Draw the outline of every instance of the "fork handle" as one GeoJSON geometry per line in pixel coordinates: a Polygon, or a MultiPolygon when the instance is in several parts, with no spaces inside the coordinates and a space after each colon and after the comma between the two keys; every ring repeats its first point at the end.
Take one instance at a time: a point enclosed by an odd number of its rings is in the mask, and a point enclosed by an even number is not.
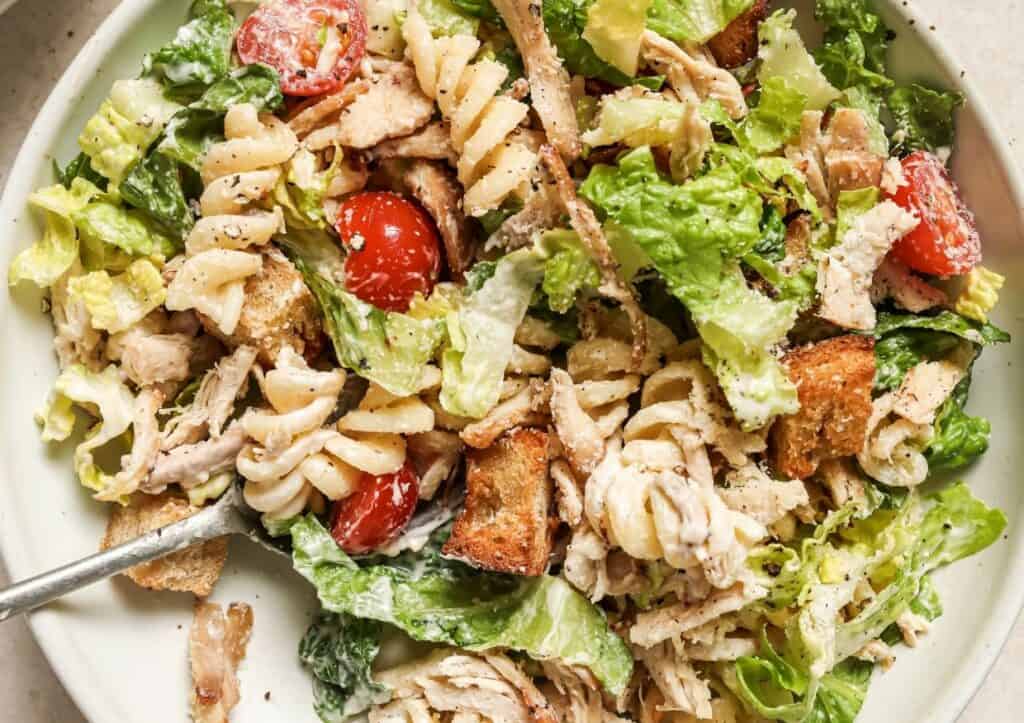
{"type": "Polygon", "coordinates": [[[148,532],[133,540],[12,585],[0,591],[0,622],[48,603],[66,594],[125,571],[136,565],[154,560],[197,544],[231,533],[241,531],[238,516],[232,505],[224,504],[227,500],[222,499],[220,503],[213,505],[186,519],[148,532]]]}

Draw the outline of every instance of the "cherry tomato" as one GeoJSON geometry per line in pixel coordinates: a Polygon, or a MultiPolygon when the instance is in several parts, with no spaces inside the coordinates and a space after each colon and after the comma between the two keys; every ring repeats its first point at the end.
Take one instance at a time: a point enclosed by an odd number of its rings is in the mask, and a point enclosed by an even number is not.
{"type": "Polygon", "coordinates": [[[357,0],[273,0],[256,8],[239,29],[236,40],[239,57],[246,64],[260,62],[274,67],[280,75],[282,91],[289,96],[314,96],[334,92],[345,84],[364,55],[367,32],[365,16],[357,0]],[[342,46],[332,67],[318,68],[323,50],[331,45],[326,40],[329,28],[337,29],[342,46]]]}
{"type": "Polygon", "coordinates": [[[923,273],[940,276],[960,275],[968,272],[981,261],[981,243],[973,215],[964,203],[944,163],[932,153],[918,151],[904,158],[902,165],[907,184],[900,187],[891,199],[903,208],[914,212],[920,219],[919,225],[896,243],[891,252],[894,257],[908,266],[923,273]]]}
{"type": "Polygon", "coordinates": [[[396,537],[409,521],[415,509],[419,493],[419,479],[409,461],[397,473],[382,475],[363,474],[358,491],[347,498],[336,502],[332,510],[331,527],[333,538],[344,551],[350,554],[363,554],[373,551],[396,537]]]}
{"type": "Polygon", "coordinates": [[[399,195],[388,192],[363,192],[347,198],[339,208],[336,228],[348,254],[345,262],[346,288],[361,299],[382,309],[405,312],[417,291],[428,296],[439,277],[441,265],[440,240],[432,219],[420,206],[399,195]]]}

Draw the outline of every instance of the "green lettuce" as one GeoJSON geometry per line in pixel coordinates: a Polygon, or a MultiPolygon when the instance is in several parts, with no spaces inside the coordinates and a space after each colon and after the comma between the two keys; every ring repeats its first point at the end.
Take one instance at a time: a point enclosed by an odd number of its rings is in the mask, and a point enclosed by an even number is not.
{"type": "Polygon", "coordinates": [[[97,258],[104,258],[105,246],[113,247],[131,256],[162,257],[169,258],[182,249],[181,239],[173,239],[155,227],[143,213],[131,210],[107,200],[96,200],[73,212],[72,219],[79,232],[88,253],[83,254],[83,260],[89,269],[103,268],[106,264],[97,258]]]}
{"type": "Polygon", "coordinates": [[[379,652],[383,625],[375,620],[364,620],[349,615],[322,611],[308,629],[299,646],[299,658],[310,670],[314,678],[314,708],[322,721],[343,721],[364,712],[373,705],[388,702],[392,692],[384,685],[374,681],[371,667],[379,652]]]}
{"type": "Polygon", "coordinates": [[[841,242],[857,218],[873,209],[879,202],[881,194],[878,188],[871,187],[861,189],[840,191],[837,201],[835,239],[837,243],[841,242]]]}
{"type": "Polygon", "coordinates": [[[625,86],[631,83],[631,77],[599,57],[590,44],[582,35],[587,23],[587,11],[590,5],[590,0],[543,0],[543,19],[548,36],[556,48],[568,71],[572,74],[603,80],[617,86],[625,86]]]}
{"type": "Polygon", "coordinates": [[[880,119],[882,99],[858,87],[852,87],[846,89],[836,103],[837,106],[857,109],[863,113],[867,123],[869,136],[869,150],[878,155],[888,157],[890,149],[886,130],[880,119]]]}
{"type": "Polygon", "coordinates": [[[480,289],[463,301],[458,311],[457,322],[448,324],[450,345],[442,355],[442,386],[440,400],[445,410],[452,414],[476,418],[483,417],[497,403],[506,367],[512,354],[515,331],[524,317],[534,292],[544,273],[543,260],[534,249],[521,249],[503,257],[497,262],[493,276],[486,280],[480,289]]]}
{"type": "Polygon", "coordinates": [[[313,293],[323,313],[327,332],[331,339],[339,362],[360,376],[376,383],[396,396],[409,396],[417,391],[423,368],[430,361],[443,338],[443,321],[431,318],[421,320],[401,313],[384,311],[364,302],[314,269],[315,261],[293,255],[293,261],[313,293]]]}
{"type": "Polygon", "coordinates": [[[53,166],[58,182],[70,191],[74,178],[81,178],[88,181],[102,190],[107,190],[107,179],[95,170],[92,166],[89,156],[81,152],[61,170],[55,159],[53,166]]]}
{"type": "Polygon", "coordinates": [[[875,12],[868,0],[817,0],[815,11],[815,17],[825,25],[825,37],[815,56],[827,78],[839,89],[857,88],[872,94],[881,94],[895,85],[886,75],[886,54],[892,35],[889,29],[875,12]]]}
{"type": "Polygon", "coordinates": [[[190,9],[190,21],[179,29],[174,39],[144,60],[144,73],[160,80],[166,89],[167,97],[186,102],[195,99],[209,86],[228,74],[231,67],[231,54],[234,37],[234,18],[224,0],[195,0],[190,9]]]}
{"type": "Polygon", "coordinates": [[[622,72],[629,76],[635,76],[638,68],[642,34],[645,29],[646,15],[653,0],[592,0],[587,11],[587,19],[582,36],[590,44],[597,56],[622,72]]]}
{"type": "Polygon", "coordinates": [[[113,84],[109,97],[104,101],[99,110],[86,124],[78,139],[79,146],[88,157],[92,168],[109,180],[114,188],[118,187],[130,167],[143,157],[151,143],[159,136],[164,125],[182,106],[164,98],[160,84],[148,79],[118,80],[113,84]]]}
{"type": "Polygon", "coordinates": [[[316,155],[301,147],[287,164],[287,174],[282,177],[274,191],[274,200],[283,208],[288,225],[308,229],[324,229],[328,224],[323,205],[328,188],[343,159],[342,149],[336,149],[333,163],[325,170],[318,170],[318,160],[316,155]]]}
{"type": "Polygon", "coordinates": [[[592,147],[621,143],[634,148],[646,145],[658,146],[671,144],[679,134],[679,126],[686,113],[685,105],[655,94],[642,97],[626,98],[610,97],[601,103],[595,123],[592,128],[582,135],[581,140],[592,147]]]}
{"type": "Polygon", "coordinates": [[[180,238],[184,237],[193,225],[194,219],[185,197],[180,178],[177,162],[156,150],[147,157],[133,165],[119,187],[121,198],[128,204],[144,212],[152,219],[167,229],[169,233],[180,238]]]}
{"type": "Polygon", "coordinates": [[[566,313],[575,303],[577,295],[583,290],[597,287],[600,282],[600,276],[597,266],[583,247],[577,235],[572,231],[556,230],[545,233],[542,241],[549,255],[544,264],[544,274],[541,288],[546,295],[550,309],[558,313],[566,313]]]}
{"type": "Polygon", "coordinates": [[[679,43],[692,42],[703,43],[719,33],[733,20],[754,5],[754,0],[653,0],[649,9],[647,26],[656,32],[679,43]]]}
{"type": "Polygon", "coordinates": [[[524,577],[484,573],[456,561],[445,560],[437,552],[437,537],[448,534],[449,527],[436,531],[434,543],[419,554],[408,553],[359,565],[346,555],[317,519],[310,514],[291,527],[294,568],[314,586],[323,607],[330,612],[378,621],[397,627],[414,640],[452,645],[472,651],[506,648],[522,652],[536,660],[556,659],[566,664],[588,668],[613,696],[622,692],[631,678],[633,661],[627,645],[610,629],[602,612],[563,580],[552,576],[524,577]]]}
{"type": "Polygon", "coordinates": [[[762,201],[758,193],[744,185],[738,172],[726,163],[683,185],[671,184],[658,173],[649,147],[638,149],[624,156],[617,167],[600,165],[593,168],[580,192],[621,229],[646,253],[670,291],[690,310],[706,348],[706,358],[715,371],[738,418],[747,429],[764,425],[774,414],[791,413],[797,409],[796,391],[769,350],[783,339],[796,318],[797,304],[791,301],[772,301],[747,286],[737,262],[753,249],[761,238],[762,201]]]}
{"type": "Polygon", "coordinates": [[[987,419],[968,415],[965,410],[972,378],[969,375],[962,379],[937,413],[935,424],[935,433],[926,450],[925,455],[931,471],[950,470],[958,469],[966,466],[983,454],[988,449],[991,426],[987,419]]]}
{"type": "Polygon", "coordinates": [[[450,0],[421,0],[418,4],[418,10],[426,21],[435,37],[462,35],[476,35],[479,27],[479,21],[478,17],[461,9],[458,4],[450,0]]]}
{"type": "Polygon", "coordinates": [[[41,287],[52,286],[79,258],[79,240],[71,215],[82,209],[94,198],[102,194],[99,188],[83,178],[73,178],[68,189],[59,184],[36,191],[28,199],[29,205],[42,211],[45,219],[44,236],[32,246],[20,252],[11,263],[8,274],[9,285],[13,286],[22,281],[30,281],[41,287]]]}
{"type": "Polygon", "coordinates": [[[68,283],[69,295],[82,301],[89,312],[91,325],[96,329],[114,333],[123,331],[140,321],[152,311],[164,303],[166,291],[161,273],[149,260],[141,259],[134,262],[120,275],[112,276],[105,271],[96,271],[71,278],[68,283]]]}
{"type": "Polygon", "coordinates": [[[212,145],[223,140],[223,120],[228,108],[234,105],[246,103],[254,105],[259,112],[269,112],[278,109],[283,103],[278,74],[273,68],[260,64],[252,64],[238,69],[210,86],[200,98],[175,114],[168,124],[158,146],[160,152],[182,163],[196,171],[200,171],[203,158],[212,145]]]}
{"type": "Polygon", "coordinates": [[[756,155],[764,155],[779,149],[782,145],[799,134],[802,116],[808,100],[806,95],[787,81],[784,77],[777,76],[768,79],[762,87],[758,103],[736,128],[735,134],[737,142],[744,148],[756,155]]]}
{"type": "Polygon", "coordinates": [[[760,47],[758,53],[761,63],[757,77],[763,86],[773,77],[782,77],[794,88],[806,97],[808,109],[823,110],[841,94],[831,85],[807,50],[799,33],[793,26],[796,10],[783,11],[779,10],[761,24],[759,30],[760,47]]]}
{"type": "Polygon", "coordinates": [[[958,93],[935,90],[916,84],[892,90],[886,99],[887,105],[896,127],[893,137],[897,142],[901,152],[906,153],[920,149],[932,151],[945,147],[952,147],[955,134],[955,111],[964,101],[964,96],[958,93]]]}
{"type": "MultiPolygon", "coordinates": [[[[710,148],[711,168],[726,165],[732,168],[743,184],[767,199],[780,202],[793,201],[797,208],[808,211],[816,221],[821,220],[821,211],[803,176],[789,160],[780,156],[757,156],[736,145],[719,143],[710,148]]],[[[738,133],[738,128],[716,102],[703,104],[701,111],[708,119],[738,133]]]]}

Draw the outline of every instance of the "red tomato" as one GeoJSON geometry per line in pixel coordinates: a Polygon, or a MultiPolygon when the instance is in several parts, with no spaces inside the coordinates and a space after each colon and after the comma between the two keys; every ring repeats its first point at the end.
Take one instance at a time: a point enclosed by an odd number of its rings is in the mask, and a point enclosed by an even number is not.
{"type": "Polygon", "coordinates": [[[357,0],[273,0],[256,8],[239,29],[236,40],[239,57],[247,64],[260,62],[274,67],[280,74],[282,91],[289,96],[315,96],[333,92],[345,84],[364,54],[367,31],[366,19],[357,0]],[[325,29],[333,26],[341,34],[342,48],[333,67],[318,70],[325,29]]]}
{"type": "Polygon", "coordinates": [[[940,276],[960,275],[968,272],[981,261],[981,241],[975,225],[974,216],[964,203],[944,163],[934,155],[925,151],[918,151],[903,159],[903,171],[908,183],[898,189],[891,199],[903,208],[916,213],[920,220],[919,225],[896,243],[891,252],[894,257],[908,266],[923,273],[940,276]]]}
{"type": "Polygon", "coordinates": [[[389,311],[405,312],[417,291],[428,296],[439,277],[441,265],[440,241],[432,219],[420,206],[399,195],[388,192],[364,192],[352,196],[343,202],[339,208],[336,228],[348,254],[345,262],[346,288],[362,300],[389,311]]]}
{"type": "Polygon", "coordinates": [[[377,475],[364,473],[358,490],[349,497],[335,503],[332,510],[331,527],[333,538],[344,551],[350,554],[363,554],[373,551],[396,537],[409,521],[416,507],[419,491],[419,480],[411,464],[408,460],[404,467],[395,474],[377,475]]]}

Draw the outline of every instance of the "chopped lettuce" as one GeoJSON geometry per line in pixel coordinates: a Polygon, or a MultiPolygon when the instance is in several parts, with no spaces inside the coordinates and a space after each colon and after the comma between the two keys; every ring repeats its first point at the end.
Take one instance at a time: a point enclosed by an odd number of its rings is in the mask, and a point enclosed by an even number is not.
{"type": "Polygon", "coordinates": [[[757,77],[763,86],[772,78],[781,77],[807,98],[807,108],[814,110],[822,110],[839,97],[839,91],[831,85],[807,50],[799,33],[793,27],[796,10],[783,11],[779,10],[761,24],[759,30],[760,47],[758,53],[761,63],[757,77]]]}
{"type": "MultiPolygon", "coordinates": [[[[154,226],[144,214],[123,207],[107,200],[97,200],[72,213],[72,218],[88,251],[94,251],[98,248],[102,254],[105,246],[114,247],[131,256],[161,257],[168,258],[181,249],[182,245],[181,239],[172,239],[154,226]]],[[[104,262],[98,262],[84,253],[83,260],[89,269],[104,268],[104,262]]]]}
{"type": "Polygon", "coordinates": [[[955,311],[963,316],[981,323],[987,323],[987,316],[998,303],[999,292],[1005,283],[1005,277],[982,266],[978,266],[971,270],[964,279],[964,284],[955,302],[955,311]]]}
{"type": "Polygon", "coordinates": [[[53,162],[54,171],[59,183],[70,190],[75,178],[81,178],[88,181],[102,190],[107,190],[107,179],[96,171],[92,166],[89,156],[80,152],[75,158],[66,165],[64,169],[60,168],[56,161],[53,162]]]}
{"type": "Polygon", "coordinates": [[[837,218],[836,222],[835,237],[836,243],[841,242],[857,218],[873,209],[879,202],[881,195],[879,189],[874,187],[869,187],[851,191],[845,190],[840,192],[837,200],[836,209],[837,218]]]}
{"type": "Polygon", "coordinates": [[[166,291],[160,271],[149,260],[141,259],[134,262],[120,275],[112,276],[105,271],[96,271],[71,278],[68,285],[70,297],[80,299],[88,310],[93,328],[113,333],[123,331],[141,320],[165,301],[166,291]]]}
{"type": "Polygon", "coordinates": [[[859,87],[852,87],[845,90],[842,95],[836,103],[840,107],[854,108],[859,110],[863,113],[868,125],[869,141],[869,149],[875,154],[886,157],[890,155],[889,141],[886,130],[880,119],[881,107],[882,100],[859,87]]]}
{"type": "Polygon", "coordinates": [[[443,337],[443,320],[430,318],[420,320],[404,314],[384,311],[364,302],[314,269],[315,261],[296,255],[293,260],[313,293],[323,313],[327,332],[331,339],[339,362],[357,374],[376,383],[396,396],[407,396],[417,391],[423,368],[432,358],[443,337]]]}
{"type": "Polygon", "coordinates": [[[128,204],[144,212],[152,219],[167,229],[169,233],[178,237],[184,237],[194,223],[194,218],[186,200],[179,175],[178,164],[173,160],[159,151],[155,151],[132,167],[119,187],[121,197],[128,204]]]}
{"type": "Polygon", "coordinates": [[[635,76],[638,68],[642,34],[645,29],[646,14],[653,0],[592,0],[587,12],[587,19],[582,36],[591,46],[598,57],[629,76],[635,76]]]}
{"type": "Polygon", "coordinates": [[[195,170],[200,171],[203,158],[210,147],[223,139],[223,117],[231,105],[247,103],[254,105],[260,112],[277,110],[283,103],[278,73],[267,65],[253,64],[238,69],[209,87],[200,98],[175,114],[168,124],[158,147],[159,151],[195,170]]]}
{"type": "Polygon", "coordinates": [[[679,134],[679,126],[686,113],[686,105],[653,93],[647,96],[630,98],[609,97],[601,103],[594,126],[582,135],[581,141],[593,147],[621,143],[631,147],[667,145],[673,142],[679,134]]]}
{"type": "Polygon", "coordinates": [[[896,127],[893,137],[901,151],[905,153],[920,149],[935,151],[953,146],[955,131],[955,111],[964,101],[964,96],[958,93],[935,90],[916,84],[896,89],[887,96],[887,105],[896,127]]]}
{"type": "Polygon", "coordinates": [[[889,29],[875,12],[867,0],[818,0],[814,14],[826,27],[824,41],[815,56],[827,78],[840,89],[856,88],[870,94],[881,94],[895,85],[886,75],[886,54],[892,35],[889,29]]]}
{"type": "Polygon", "coordinates": [[[384,685],[374,681],[371,667],[379,652],[383,626],[380,622],[358,618],[347,614],[322,611],[308,629],[299,646],[299,659],[308,667],[314,678],[314,709],[323,721],[343,721],[364,712],[373,705],[387,702],[391,697],[391,691],[384,685]]]}
{"type": "Polygon", "coordinates": [[[631,77],[599,57],[592,46],[582,35],[587,23],[587,11],[591,0],[543,0],[543,17],[546,30],[559,55],[570,73],[603,80],[617,86],[630,85],[631,77]]]}
{"type": "Polygon", "coordinates": [[[679,43],[690,42],[703,43],[720,32],[734,19],[746,11],[754,4],[754,0],[653,0],[648,11],[648,27],[658,33],[679,43]]]}
{"type": "MultiPolygon", "coordinates": [[[[779,156],[768,156],[758,157],[733,144],[714,144],[710,154],[712,167],[728,165],[738,174],[743,184],[768,199],[782,202],[793,201],[798,208],[809,212],[816,221],[821,219],[821,211],[803,176],[789,159],[779,156]]],[[[705,103],[700,110],[706,117],[731,129],[737,128],[717,103],[705,103]]]]}
{"type": "Polygon", "coordinates": [[[123,381],[119,369],[112,364],[101,372],[93,372],[80,365],[73,365],[64,370],[55,382],[53,396],[43,414],[44,438],[65,439],[73,429],[73,421],[69,415],[68,400],[83,407],[100,420],[87,433],[85,439],[75,450],[74,461],[76,472],[82,485],[100,494],[112,484],[113,478],[107,474],[94,462],[93,452],[126,432],[133,421],[134,397],[123,381]]]}
{"type": "Polygon", "coordinates": [[[597,266],[582,246],[578,237],[573,231],[555,230],[544,234],[542,241],[549,256],[544,263],[544,274],[541,288],[546,295],[550,309],[558,313],[566,313],[575,303],[577,295],[584,289],[597,287],[600,282],[600,276],[597,266]]]}
{"type": "Polygon", "coordinates": [[[458,311],[457,322],[448,324],[451,345],[442,354],[442,386],[440,401],[445,410],[454,415],[481,418],[497,403],[505,370],[512,353],[515,331],[524,317],[534,292],[544,273],[543,260],[534,249],[521,249],[498,260],[492,277],[486,280],[480,289],[464,300],[458,311]]]}
{"type": "Polygon", "coordinates": [[[59,184],[44,188],[32,194],[28,200],[30,205],[43,211],[45,219],[44,236],[32,246],[22,251],[14,259],[7,274],[9,283],[12,287],[21,281],[30,281],[41,287],[52,286],[79,258],[79,240],[71,215],[82,209],[94,198],[102,194],[99,188],[83,178],[73,178],[68,189],[59,184]]]}
{"type": "Polygon", "coordinates": [[[925,451],[925,456],[931,472],[943,470],[955,470],[966,466],[982,455],[988,449],[991,426],[987,419],[968,415],[965,410],[972,378],[968,375],[958,383],[950,396],[939,409],[934,426],[935,432],[925,451]]]}
{"type": "Polygon", "coordinates": [[[160,134],[164,126],[182,106],[164,98],[160,84],[148,79],[118,80],[113,85],[108,99],[104,101],[99,110],[87,123],[78,139],[79,146],[88,155],[92,169],[109,179],[114,189],[118,186],[131,166],[142,158],[149,146],[160,134]]]}
{"type": "Polygon", "coordinates": [[[737,125],[736,140],[740,145],[757,155],[768,154],[778,149],[785,143],[799,134],[802,115],[808,100],[807,96],[779,75],[768,79],[762,87],[759,102],[742,122],[737,125]]]}
{"type": "Polygon", "coordinates": [[[186,103],[199,96],[206,88],[227,75],[231,67],[231,54],[234,37],[234,18],[224,0],[195,0],[190,9],[189,22],[180,28],[172,41],[147,57],[144,62],[144,73],[160,80],[165,87],[167,96],[186,103]]]}
{"type": "Polygon", "coordinates": [[[763,206],[760,196],[742,183],[741,176],[726,163],[683,185],[674,185],[658,174],[650,148],[640,148],[624,156],[616,167],[596,165],[581,188],[581,194],[624,230],[649,257],[671,292],[689,308],[706,347],[708,361],[716,371],[738,419],[747,429],[762,426],[775,414],[790,413],[797,409],[796,391],[769,350],[783,339],[796,318],[797,304],[791,301],[773,301],[748,287],[737,263],[760,241],[763,206]]]}
{"type": "MultiPolygon", "coordinates": [[[[610,628],[602,612],[560,578],[551,576],[523,577],[483,573],[464,564],[442,558],[435,543],[419,553],[406,552],[396,558],[375,559],[359,566],[341,550],[321,523],[311,514],[291,527],[294,567],[313,584],[323,607],[330,612],[383,622],[398,628],[415,640],[453,645],[476,652],[501,647],[521,651],[535,660],[557,659],[568,665],[587,667],[613,696],[624,690],[632,674],[633,661],[627,645],[610,628]]],[[[451,530],[447,526],[435,532],[435,542],[443,540],[451,530]]]]}
{"type": "Polygon", "coordinates": [[[476,35],[479,27],[479,19],[474,15],[467,13],[451,0],[419,0],[417,9],[426,21],[435,37],[462,35],[476,35]]]}
{"type": "Polygon", "coordinates": [[[336,148],[333,163],[327,168],[319,171],[317,155],[301,147],[287,164],[287,173],[280,180],[274,191],[274,199],[283,209],[288,226],[306,229],[324,229],[327,225],[327,220],[323,205],[327,190],[344,157],[342,148],[336,148]]]}

